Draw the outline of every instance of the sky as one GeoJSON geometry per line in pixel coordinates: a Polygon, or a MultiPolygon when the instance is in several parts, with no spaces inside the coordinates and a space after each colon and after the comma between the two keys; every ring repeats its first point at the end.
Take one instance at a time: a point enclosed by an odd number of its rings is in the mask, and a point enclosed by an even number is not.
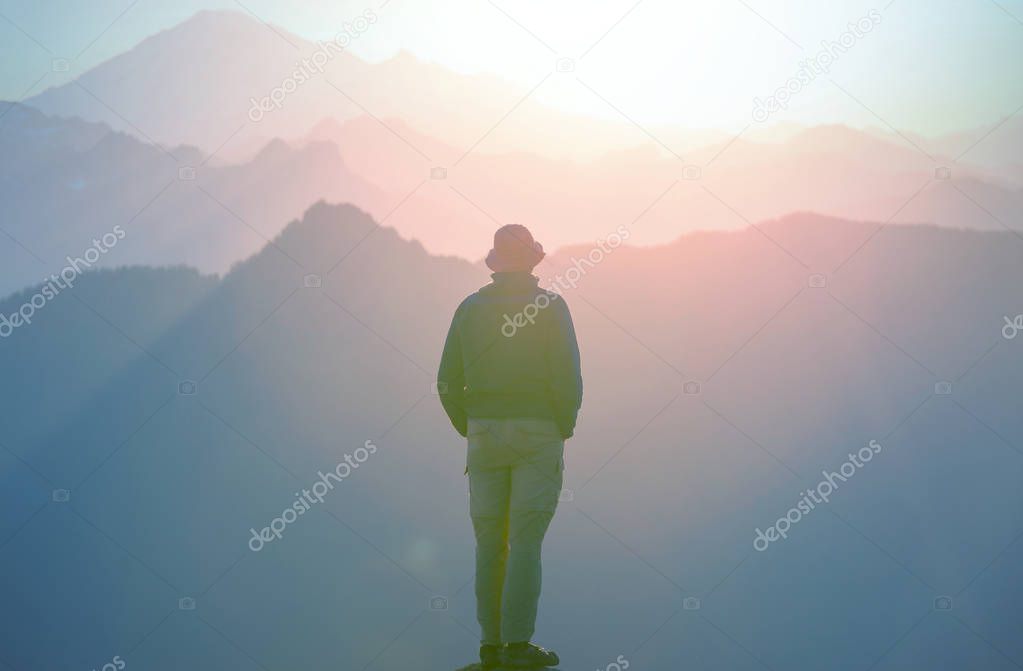
{"type": "Polygon", "coordinates": [[[978,127],[1012,115],[1023,103],[1023,0],[877,0],[834,0],[826,3],[794,0],[630,0],[605,2],[522,0],[361,0],[290,2],[279,0],[184,0],[173,3],[143,0],[56,0],[47,3],[0,1],[0,98],[20,101],[132,47],[148,35],[177,24],[202,9],[230,9],[246,13],[307,38],[327,38],[367,8],[379,16],[379,24],[353,44],[352,51],[369,60],[383,60],[402,50],[462,73],[490,72],[531,88],[567,58],[577,77],[536,92],[539,102],[585,115],[613,118],[618,114],[607,102],[638,122],[724,130],[739,130],[750,121],[755,98],[766,99],[796,75],[807,58],[817,64],[824,42],[841,41],[852,23],[862,20],[871,29],[858,31],[825,71],[816,72],[772,119],[779,121],[885,126],[931,135],[978,127]],[[54,72],[53,59],[69,60],[68,72],[54,72]],[[606,94],[607,101],[596,100],[587,85],[606,94]]]}

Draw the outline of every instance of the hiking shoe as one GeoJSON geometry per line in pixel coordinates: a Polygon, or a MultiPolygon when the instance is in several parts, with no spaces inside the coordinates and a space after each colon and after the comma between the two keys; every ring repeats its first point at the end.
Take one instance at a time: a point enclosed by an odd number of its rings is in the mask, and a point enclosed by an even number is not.
{"type": "Polygon", "coordinates": [[[480,646],[479,654],[481,671],[492,671],[498,669],[501,664],[501,650],[500,646],[494,645],[487,645],[485,644],[480,646]]]}
{"type": "Polygon", "coordinates": [[[512,643],[507,645],[504,650],[503,663],[507,666],[514,668],[531,668],[556,666],[560,661],[558,655],[551,651],[527,642],[528,643],[512,643]]]}

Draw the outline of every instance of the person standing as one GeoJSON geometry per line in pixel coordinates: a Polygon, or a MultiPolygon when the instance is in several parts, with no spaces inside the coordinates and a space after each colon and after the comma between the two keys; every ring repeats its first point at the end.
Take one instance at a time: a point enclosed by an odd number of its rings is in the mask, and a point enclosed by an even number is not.
{"type": "Polygon", "coordinates": [[[523,669],[558,665],[558,655],[532,643],[541,587],[541,546],[557,506],[562,485],[564,442],[573,435],[583,395],[579,352],[570,312],[562,296],[540,288],[532,271],[544,257],[543,249],[524,225],[506,225],[497,230],[486,263],[493,272],[492,282],[464,299],[454,314],[443,350],[437,378],[439,398],[455,430],[467,440],[467,470],[470,493],[469,509],[476,541],[476,577],[477,618],[481,629],[480,661],[484,670],[505,666],[523,669]]]}

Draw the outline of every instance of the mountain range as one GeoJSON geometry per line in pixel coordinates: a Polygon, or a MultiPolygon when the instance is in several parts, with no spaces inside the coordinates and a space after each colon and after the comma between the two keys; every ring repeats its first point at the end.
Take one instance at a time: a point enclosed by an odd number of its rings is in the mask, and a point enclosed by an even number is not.
{"type": "MultiPolygon", "coordinates": [[[[118,658],[130,669],[452,669],[467,663],[477,647],[464,442],[450,427],[435,395],[435,370],[451,314],[463,298],[489,280],[482,258],[499,224],[526,223],[548,251],[535,273],[570,304],[582,353],[585,394],[577,432],[566,448],[566,488],[546,544],[539,641],[560,651],[568,668],[610,669],[622,657],[635,669],[1019,669],[1023,448],[1021,433],[1023,234],[1023,120],[1013,117],[936,138],[887,127],[756,125],[727,132],[583,117],[546,107],[521,85],[493,76],[460,74],[403,52],[374,63],[344,51],[292,88],[298,64],[325,47],[238,11],[203,11],[62,85],[0,108],[0,366],[6,381],[0,411],[0,670],[106,668],[118,658]],[[865,446],[876,454],[763,552],[754,542],[865,446]],[[259,533],[354,453],[358,466],[274,539],[259,533]],[[251,110],[279,87],[293,89],[267,109],[251,110]],[[79,275],[79,265],[101,242],[107,249],[79,275]],[[73,287],[54,283],[73,264],[73,287]]],[[[537,86],[586,84],[572,73],[553,72],[537,86]]]]}
{"type": "MultiPolygon", "coordinates": [[[[69,84],[50,89],[28,99],[27,103],[49,114],[96,120],[166,145],[193,144],[211,153],[244,127],[258,138],[257,144],[275,137],[299,137],[327,115],[345,120],[369,113],[380,118],[402,118],[425,132],[464,149],[476,142],[518,102],[518,118],[530,132],[494,135],[492,146],[518,150],[551,150],[550,142],[532,135],[539,123],[569,151],[577,151],[597,138],[622,135],[622,124],[560,114],[524,98],[529,89],[492,75],[461,75],[403,52],[377,64],[365,61],[348,52],[332,51],[323,71],[298,84],[281,105],[253,124],[249,115],[253,98],[259,100],[291,78],[304,61],[324,47],[277,26],[264,24],[242,11],[202,11],[175,27],[152,35],[128,51],[88,71],[69,84]]],[[[606,146],[624,146],[644,136],[634,129],[606,146]]],[[[698,137],[721,137],[720,133],[700,133],[698,137]]]]}
{"type": "Polygon", "coordinates": [[[640,130],[626,122],[588,121],[534,104],[514,85],[491,76],[456,74],[403,53],[380,63],[368,63],[346,51],[332,55],[322,74],[314,73],[256,123],[247,114],[252,103],[292,76],[296,61],[324,48],[237,11],[204,11],[68,82],[19,103],[8,103],[0,121],[0,147],[4,152],[0,193],[8,204],[0,294],[18,290],[60,270],[115,224],[129,232],[115,253],[101,259],[102,266],[187,264],[205,273],[222,273],[253,253],[317,200],[352,203],[432,252],[479,259],[496,225],[515,222],[531,225],[550,250],[603,237],[625,224],[635,245],[662,245],[687,232],[708,229],[732,230],[799,212],[815,212],[840,219],[1016,231],[1023,216],[1023,180],[1014,151],[1023,141],[1023,122],[1016,120],[939,138],[841,126],[748,128],[737,135],[662,127],[640,130]],[[210,44],[231,57],[206,58],[210,44]]]}
{"type": "Polygon", "coordinates": [[[9,293],[55,273],[116,224],[129,233],[116,251],[100,263],[111,265],[190,265],[206,273],[222,273],[257,250],[316,200],[353,203],[435,253],[479,259],[496,225],[526,221],[550,249],[601,238],[625,224],[637,244],[662,244],[690,230],[740,228],[803,210],[848,219],[897,223],[934,223],[947,227],[1019,231],[1023,191],[993,176],[952,165],[946,174],[915,148],[898,146],[868,133],[838,126],[803,130],[781,143],[756,143],[739,138],[726,147],[695,149],[686,165],[652,147],[624,149],[587,163],[532,154],[465,154],[395,119],[387,122],[363,116],[346,121],[324,119],[296,141],[271,140],[252,156],[231,163],[187,145],[167,151],[99,123],[47,116],[26,105],[13,104],[0,122],[0,147],[8,159],[0,170],[0,193],[9,204],[0,291],[9,293]],[[430,153],[442,167],[425,160],[419,151],[430,153]]]}
{"type": "Polygon", "coordinates": [[[188,265],[210,273],[225,273],[232,264],[253,254],[281,231],[282,226],[321,198],[344,202],[354,201],[379,212],[389,203],[384,194],[349,171],[334,145],[310,142],[298,149],[274,140],[246,163],[229,165],[210,162],[209,157],[193,147],[178,147],[173,157],[151,145],[97,123],[48,117],[25,105],[10,106],[0,123],[0,150],[6,158],[0,166],[0,197],[6,205],[3,226],[8,244],[0,245],[0,293],[6,294],[35,283],[68,265],[67,257],[80,258],[93,241],[120,225],[126,237],[100,263],[104,265],[188,265]]]}
{"type": "MultiPolygon", "coordinates": [[[[282,104],[254,124],[249,117],[253,97],[258,101],[292,77],[304,59],[323,49],[322,43],[306,40],[281,27],[263,23],[241,10],[202,11],[175,27],[150,36],[130,50],[95,67],[70,82],[33,96],[25,102],[47,113],[104,122],[112,127],[169,147],[186,144],[233,157],[257,150],[272,138],[299,139],[324,118],[347,120],[368,114],[379,119],[398,119],[462,153],[471,147],[483,153],[531,153],[545,156],[595,159],[607,153],[657,141],[682,156],[701,147],[725,145],[735,134],[716,130],[694,130],[681,123],[638,127],[625,117],[611,122],[563,113],[531,100],[530,89],[493,75],[456,73],[402,51],[381,62],[368,62],[347,51],[331,54],[326,66],[284,97],[282,104]]],[[[868,132],[891,143],[917,148],[935,157],[959,158],[967,164],[1021,184],[1019,150],[1023,142],[1023,118],[1012,115],[987,125],[929,138],[879,124],[868,132]]],[[[781,143],[803,127],[782,121],[771,125],[750,124],[741,134],[756,142],[781,143]]],[[[574,79],[573,73],[554,73],[574,79]]]]}
{"type": "MultiPolygon", "coordinates": [[[[801,214],[738,231],[693,233],[660,247],[619,246],[588,266],[589,247],[568,248],[544,261],[541,282],[575,278],[564,293],[577,323],[587,388],[578,431],[566,451],[568,490],[547,543],[541,628],[547,642],[581,668],[595,668],[620,655],[645,668],[745,668],[926,669],[942,658],[1003,669],[1022,659],[1015,600],[1023,519],[1017,482],[1023,475],[1016,396],[1023,372],[1015,342],[1002,336],[1003,315],[1016,313],[1023,241],[1009,233],[856,223],[801,214]],[[751,541],[823,477],[872,439],[884,448],[873,461],[766,553],[755,552],[751,541]],[[956,619],[933,609],[938,595],[954,598],[956,619]]],[[[221,278],[182,268],[133,268],[88,272],[2,342],[0,360],[11,381],[3,405],[3,538],[13,537],[0,551],[0,593],[12,617],[1,633],[3,661],[13,668],[85,667],[115,654],[145,668],[456,668],[474,646],[470,530],[465,510],[464,452],[430,389],[447,322],[459,299],[487,280],[483,269],[462,259],[436,256],[352,206],[317,205],[221,278]],[[368,440],[378,450],[314,510],[257,553],[246,543],[305,488],[368,440]],[[69,491],[63,504],[50,501],[56,489],[69,491]],[[447,610],[429,608],[439,594],[447,610]]],[[[29,298],[31,288],[0,303],[8,315],[29,298]]]]}

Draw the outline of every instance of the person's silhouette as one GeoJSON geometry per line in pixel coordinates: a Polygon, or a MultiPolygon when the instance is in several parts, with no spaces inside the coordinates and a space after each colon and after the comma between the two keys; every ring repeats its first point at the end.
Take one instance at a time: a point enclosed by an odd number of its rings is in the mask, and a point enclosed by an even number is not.
{"type": "Polygon", "coordinates": [[[543,248],[522,225],[510,225],[499,228],[486,261],[494,281],[466,298],[456,310],[445,343],[437,379],[441,402],[456,431],[468,439],[466,471],[469,477],[470,512],[476,539],[476,578],[477,616],[481,629],[480,657],[483,670],[501,665],[523,668],[557,665],[558,655],[532,644],[541,584],[541,544],[559,501],[562,484],[564,441],[573,435],[582,395],[579,353],[572,320],[564,298],[540,288],[532,270],[544,257],[543,248]]]}

